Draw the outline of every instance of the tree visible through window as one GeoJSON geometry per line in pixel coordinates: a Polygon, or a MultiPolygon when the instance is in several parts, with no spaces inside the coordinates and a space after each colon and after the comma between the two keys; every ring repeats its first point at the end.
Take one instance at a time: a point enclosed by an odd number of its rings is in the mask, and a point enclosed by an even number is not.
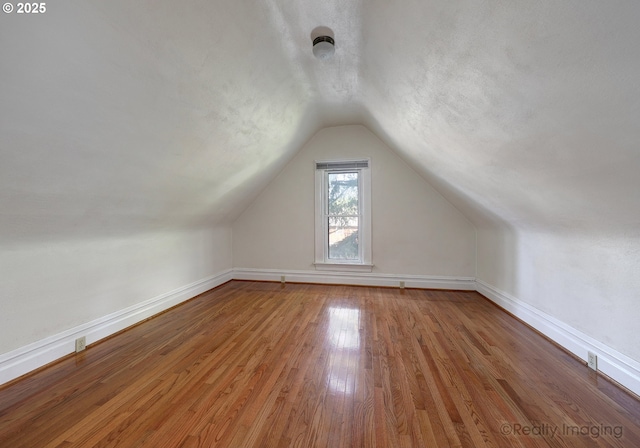
{"type": "Polygon", "coordinates": [[[333,260],[360,260],[359,244],[358,240],[360,215],[359,198],[359,185],[358,172],[329,172],[327,185],[328,189],[327,219],[328,239],[328,259],[333,260]]]}
{"type": "Polygon", "coordinates": [[[340,160],[315,162],[315,268],[321,270],[334,270],[364,272],[371,272],[373,266],[371,262],[371,178],[370,159],[340,160]]]}

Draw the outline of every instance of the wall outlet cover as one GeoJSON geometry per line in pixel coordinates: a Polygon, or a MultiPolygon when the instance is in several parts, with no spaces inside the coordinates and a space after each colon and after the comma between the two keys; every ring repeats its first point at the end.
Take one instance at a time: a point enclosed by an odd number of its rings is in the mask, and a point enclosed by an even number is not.
{"type": "Polygon", "coordinates": [[[588,353],[587,364],[589,368],[594,369],[592,370],[597,370],[597,356],[595,353],[589,352],[588,353]]]}
{"type": "Polygon", "coordinates": [[[86,349],[86,338],[84,335],[83,337],[77,338],[75,341],[75,349],[76,353],[79,352],[80,352],[86,349]]]}

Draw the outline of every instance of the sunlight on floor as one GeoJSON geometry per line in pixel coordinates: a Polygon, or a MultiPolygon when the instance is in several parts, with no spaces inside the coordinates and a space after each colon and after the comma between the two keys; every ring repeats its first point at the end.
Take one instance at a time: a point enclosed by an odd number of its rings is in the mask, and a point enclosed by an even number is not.
{"type": "Polygon", "coordinates": [[[329,364],[327,382],[328,386],[334,393],[350,395],[355,391],[355,376],[358,364],[360,344],[359,326],[360,322],[360,309],[330,307],[329,315],[328,340],[331,346],[328,358],[329,364]]]}

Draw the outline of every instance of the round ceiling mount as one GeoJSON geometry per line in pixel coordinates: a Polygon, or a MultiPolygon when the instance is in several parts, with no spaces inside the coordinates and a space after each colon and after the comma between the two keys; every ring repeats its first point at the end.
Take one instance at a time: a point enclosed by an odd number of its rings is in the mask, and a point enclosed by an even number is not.
{"type": "Polygon", "coordinates": [[[329,59],[333,55],[335,51],[335,43],[333,38],[325,35],[317,37],[313,40],[313,53],[316,58],[323,60],[329,59]]]}

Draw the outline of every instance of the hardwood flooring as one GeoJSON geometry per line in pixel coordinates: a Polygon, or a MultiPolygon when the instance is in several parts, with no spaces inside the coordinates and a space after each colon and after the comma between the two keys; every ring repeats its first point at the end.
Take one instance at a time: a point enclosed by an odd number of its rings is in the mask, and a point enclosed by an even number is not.
{"type": "Polygon", "coordinates": [[[78,447],[448,447],[640,447],[640,402],[474,292],[459,292],[247,282],[233,281],[40,371],[0,389],[0,448],[78,447]]]}

